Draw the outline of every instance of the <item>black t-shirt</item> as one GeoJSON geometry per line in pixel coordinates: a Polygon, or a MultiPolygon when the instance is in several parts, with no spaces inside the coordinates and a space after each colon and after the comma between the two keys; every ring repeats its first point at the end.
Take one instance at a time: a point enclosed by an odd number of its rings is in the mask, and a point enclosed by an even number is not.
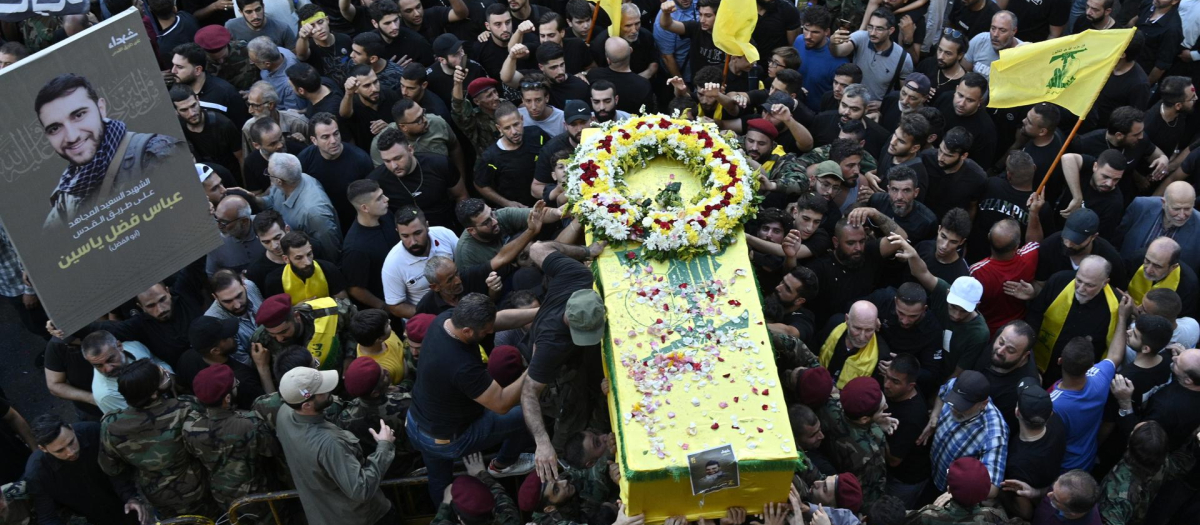
{"type": "Polygon", "coordinates": [[[550,82],[550,105],[564,110],[566,101],[571,100],[578,100],[583,102],[590,107],[590,87],[588,83],[573,75],[568,75],[567,79],[561,83],[555,82],[550,82]]]}
{"type": "Polygon", "coordinates": [[[403,97],[398,93],[380,86],[380,97],[376,107],[372,108],[363,103],[359,94],[352,97],[353,115],[347,119],[348,128],[352,133],[354,142],[361,148],[365,150],[369,149],[371,142],[375,135],[371,131],[371,122],[381,120],[386,123],[393,123],[392,107],[403,97]]]}
{"type": "MultiPolygon", "coordinates": [[[[330,92],[327,96],[315,103],[311,104],[305,111],[305,115],[310,119],[318,113],[323,112],[329,113],[335,116],[338,120],[340,126],[342,126],[343,119],[339,116],[340,104],[344,94],[343,87],[338,85],[331,79],[322,77],[322,84],[330,88],[330,92]]],[[[344,137],[343,140],[353,140],[352,136],[348,137],[344,137]]]]}
{"type": "MultiPolygon", "coordinates": [[[[914,25],[913,39],[912,42],[918,44],[923,44],[926,34],[926,23],[925,19],[928,9],[928,4],[904,13],[895,15],[898,21],[905,16],[908,16],[914,25]]],[[[899,29],[893,32],[891,39],[894,43],[899,44],[901,36],[899,29]]]]}
{"type": "Polygon", "coordinates": [[[1038,441],[1028,442],[1021,440],[1019,431],[1010,430],[1010,440],[1008,446],[1008,456],[1005,474],[1005,479],[1015,479],[1029,483],[1032,487],[1040,489],[1051,486],[1060,473],[1062,459],[1065,454],[1067,437],[1064,424],[1056,413],[1047,421],[1046,432],[1038,441]]]}
{"type": "MultiPolygon", "coordinates": [[[[995,147],[995,162],[1002,165],[1004,154],[1014,143],[1016,134],[1021,127],[1023,120],[1032,106],[1019,106],[1011,108],[986,108],[985,115],[989,117],[994,125],[995,147]]],[[[952,129],[950,121],[954,114],[943,111],[946,121],[946,129],[952,129]]],[[[981,105],[977,113],[985,112],[985,107],[981,105]]],[[[1079,139],[1078,135],[1075,140],[1079,139]]]]}
{"type": "Polygon", "coordinates": [[[568,37],[563,39],[562,47],[564,54],[564,58],[567,74],[572,76],[578,73],[586,70],[588,66],[596,63],[588,44],[579,38],[573,37],[568,37]]]}
{"type": "MultiPolygon", "coordinates": [[[[64,373],[68,384],[73,387],[90,392],[94,371],[92,366],[82,355],[80,345],[69,345],[54,337],[47,343],[44,360],[44,365],[47,370],[64,373]]],[[[98,417],[103,415],[99,408],[95,405],[88,403],[72,401],[77,410],[98,417]]]]}
{"type": "Polygon", "coordinates": [[[617,109],[632,114],[642,114],[641,108],[645,106],[647,112],[653,112],[655,105],[655,101],[653,89],[649,81],[634,72],[616,72],[606,67],[591,69],[587,74],[589,82],[593,84],[601,80],[607,80],[613,83],[618,98],[617,109]]]}
{"type": "Polygon", "coordinates": [[[452,115],[449,107],[445,101],[436,94],[426,90],[418,104],[429,113],[442,117],[448,123],[453,123],[452,115]]]}
{"type": "Polygon", "coordinates": [[[708,65],[723,67],[726,54],[714,45],[712,32],[702,30],[699,21],[683,22],[685,29],[683,37],[690,40],[689,61],[691,71],[695,72],[708,65]]]}
{"type": "Polygon", "coordinates": [[[846,266],[836,260],[834,253],[830,253],[811,262],[808,266],[816,274],[821,285],[813,308],[819,322],[839,313],[844,314],[855,300],[865,297],[875,290],[877,281],[881,276],[880,268],[884,262],[879,249],[879,240],[872,240],[867,242],[862,252],[861,264],[855,267],[846,266]]]}
{"type": "Polygon", "coordinates": [[[784,316],[783,323],[794,328],[799,332],[799,338],[811,347],[816,343],[813,338],[815,334],[815,315],[809,310],[805,308],[801,308],[784,316]]]}
{"type": "MultiPolygon", "coordinates": [[[[990,387],[989,395],[993,403],[1001,413],[1010,428],[1010,432],[1018,427],[1015,411],[1018,401],[1018,388],[1023,378],[1032,378],[1032,385],[1038,386],[1038,371],[1032,353],[1024,365],[1012,371],[1005,373],[999,373],[991,368],[992,351],[989,346],[988,351],[980,352],[973,366],[975,370],[982,374],[988,379],[990,387]]],[[[964,366],[972,366],[968,363],[963,363],[964,366]]]]}
{"type": "Polygon", "coordinates": [[[351,38],[346,33],[333,32],[334,44],[328,47],[323,47],[310,38],[309,47],[310,52],[309,57],[305,61],[316,69],[321,76],[328,77],[340,81],[345,79],[347,66],[350,62],[351,38]]]}
{"type": "Polygon", "coordinates": [[[1146,107],[1149,101],[1150,93],[1148,78],[1146,73],[1136,62],[1131,69],[1122,75],[1111,75],[1094,103],[1086,125],[1090,124],[1094,127],[1105,128],[1113,111],[1121,106],[1132,106],[1138,108],[1146,107]]]}
{"type": "Polygon", "coordinates": [[[184,131],[185,138],[197,162],[211,162],[219,164],[233,172],[241,169],[235,154],[242,150],[241,133],[228,117],[214,110],[204,110],[202,116],[204,123],[203,131],[197,133],[190,131],[184,122],[179,122],[184,131]]]}
{"type": "Polygon", "coordinates": [[[899,91],[891,91],[884,96],[881,102],[879,123],[886,129],[895,129],[898,125],[902,112],[898,104],[900,94],[899,91]]]}
{"type": "Polygon", "coordinates": [[[366,177],[375,167],[369,155],[360,148],[352,144],[345,143],[341,154],[334,160],[324,158],[316,145],[311,145],[298,155],[303,171],[319,181],[337,213],[343,232],[355,221],[356,213],[354,206],[347,199],[347,189],[350,184],[366,177]]]}
{"type": "MultiPolygon", "coordinates": [[[[659,53],[653,39],[653,35],[651,31],[644,27],[639,30],[637,39],[630,44],[632,50],[630,58],[630,67],[633,73],[639,73],[648,68],[650,64],[657,64],[659,53]]],[[[592,60],[599,66],[604,66],[608,64],[604,51],[604,45],[608,38],[622,38],[620,37],[610,37],[606,31],[596,31],[597,35],[593,39],[589,46],[592,60]]]]}
{"type": "MultiPolygon", "coordinates": [[[[459,297],[472,293],[488,294],[486,280],[492,270],[489,262],[485,262],[457,271],[462,283],[462,291],[459,297]]],[[[416,304],[416,313],[438,315],[454,307],[443,301],[439,293],[431,290],[416,304]]]]}
{"type": "Polygon", "coordinates": [[[550,140],[550,136],[536,126],[525,126],[521,145],[515,150],[504,150],[499,145],[499,141],[491,145],[484,151],[475,174],[474,182],[477,187],[490,187],[507,199],[531,206],[536,202],[529,191],[534,178],[536,160],[543,145],[550,140]]]}
{"type": "MultiPolygon", "coordinates": [[[[1051,352],[1048,366],[1043,375],[1043,384],[1049,384],[1061,378],[1061,368],[1057,362],[1065,345],[1075,337],[1089,337],[1097,361],[1103,358],[1107,351],[1107,332],[1111,316],[1104,295],[1098,295],[1086,303],[1073,301],[1051,352]]],[[[1038,296],[1029,302],[1025,320],[1037,331],[1041,325],[1047,309],[1067,285],[1074,280],[1076,271],[1061,271],[1051,276],[1038,296]]]]}
{"type": "MultiPolygon", "coordinates": [[[[345,290],[346,284],[346,280],[340,268],[332,262],[321,259],[315,259],[316,264],[318,264],[324,274],[327,284],[329,295],[331,297],[345,290]]],[[[285,292],[282,282],[282,278],[285,267],[286,266],[282,265],[267,276],[265,286],[263,290],[264,297],[268,297],[285,292]]]]}
{"type": "MultiPolygon", "coordinates": [[[[231,368],[237,381],[236,395],[233,402],[236,408],[244,410],[249,410],[257,398],[265,394],[260,378],[256,370],[247,365],[230,358],[226,364],[231,368]]],[[[199,372],[210,366],[196,351],[192,350],[183,354],[175,368],[175,378],[183,387],[189,390],[193,390],[193,380],[199,372]]]]}
{"type": "Polygon", "coordinates": [[[877,290],[867,298],[877,307],[880,327],[877,333],[888,345],[891,352],[898,354],[910,354],[917,358],[925,369],[936,370],[940,369],[940,363],[934,357],[941,344],[943,328],[936,316],[927,311],[915,325],[906,329],[901,326],[895,308],[896,289],[890,287],[877,290]]]}
{"type": "Polygon", "coordinates": [[[417,164],[409,174],[402,178],[395,176],[384,164],[375,168],[367,178],[378,182],[385,195],[389,198],[389,211],[393,213],[404,205],[415,205],[425,213],[430,224],[452,228],[456,227],[453,209],[453,200],[449,194],[449,189],[459,182],[458,171],[451,168],[449,160],[445,156],[427,153],[414,153],[417,164]]]}
{"type": "Polygon", "coordinates": [[[990,255],[990,245],[987,238],[987,234],[993,225],[1003,219],[1010,218],[1016,220],[1021,227],[1022,235],[1028,222],[1028,211],[1026,205],[1033,189],[1027,191],[1014,189],[1004,176],[988,177],[983,198],[978,203],[978,208],[967,244],[967,263],[976,262],[990,255]]]}
{"type": "MultiPolygon", "coordinates": [[[[1156,365],[1150,368],[1143,368],[1135,365],[1131,362],[1121,368],[1122,375],[1134,384],[1134,391],[1131,400],[1135,411],[1140,413],[1145,394],[1158,387],[1165,384],[1172,378],[1171,364],[1172,360],[1169,353],[1156,365]]],[[[1113,408],[1113,414],[1117,412],[1118,407],[1114,397],[1109,395],[1109,403],[1113,408]]]]}
{"type": "MultiPolygon", "coordinates": [[[[986,112],[984,107],[980,107],[973,115],[963,117],[954,112],[952,94],[950,100],[943,100],[938,107],[945,121],[944,129],[947,132],[955,127],[962,126],[973,136],[972,146],[968,151],[968,159],[973,161],[985,171],[996,163],[997,151],[1000,151],[997,141],[999,131],[993,121],[986,112]]],[[[1012,137],[1010,136],[1006,138],[1011,143],[1012,137]]]]}
{"type": "Polygon", "coordinates": [[[497,45],[490,39],[483,42],[475,41],[470,51],[470,56],[475,60],[479,62],[487,76],[499,80],[502,67],[509,54],[507,47],[502,45],[497,45]]]}
{"type": "Polygon", "coordinates": [[[396,62],[406,56],[410,59],[427,67],[435,63],[431,43],[420,34],[406,27],[401,26],[395,39],[388,43],[385,37],[385,52],[381,58],[396,62]]]}
{"type": "Polygon", "coordinates": [[[878,158],[877,174],[882,180],[886,181],[887,174],[894,166],[905,166],[910,168],[916,173],[917,181],[917,186],[920,190],[915,199],[915,202],[923,202],[928,192],[929,180],[925,166],[919,154],[903,162],[896,163],[894,157],[885,150],[878,158]]]}
{"type": "Polygon", "coordinates": [[[400,242],[399,236],[393,225],[394,219],[390,213],[380,218],[380,226],[368,227],[359,224],[356,219],[351,225],[344,239],[341,264],[347,287],[364,288],[377,297],[383,299],[384,295],[381,273],[384,261],[391,248],[400,242]]]}
{"type": "MultiPolygon", "coordinates": [[[[453,74],[446,74],[439,63],[427,68],[427,75],[426,80],[428,83],[427,90],[434,93],[443,101],[449,103],[452,101],[453,79],[453,74]]],[[[464,96],[466,96],[466,87],[475,79],[486,76],[486,74],[482,66],[474,60],[469,60],[467,67],[468,73],[463,85],[464,87],[464,96]]],[[[390,105],[388,109],[390,112],[390,105]]]]}
{"type": "Polygon", "coordinates": [[[1001,9],[993,2],[986,0],[980,2],[983,8],[978,11],[972,11],[963,5],[963,0],[953,0],[949,17],[951,23],[950,26],[964,33],[965,39],[969,41],[975,35],[989,31],[992,16],[1001,9]]]}
{"type": "Polygon", "coordinates": [[[485,408],[474,400],[485,393],[494,382],[482,361],[478,344],[470,344],[459,341],[446,332],[444,325],[454,311],[450,310],[437,316],[431,323],[423,344],[423,353],[417,375],[410,412],[422,431],[430,433],[434,438],[449,439],[463,430],[480,417],[485,408]]]}
{"type": "Polygon", "coordinates": [[[554,381],[563,366],[577,367],[582,365],[585,355],[598,352],[598,347],[579,348],[572,341],[569,328],[563,320],[567,302],[575,291],[591,289],[593,285],[592,271],[579,262],[556,252],[548,255],[542,264],[547,290],[530,330],[530,339],[536,348],[528,369],[529,379],[545,384],[554,381]]]}
{"type": "Polygon", "coordinates": [[[756,47],[761,50],[759,63],[762,67],[767,68],[772,55],[771,50],[781,47],[789,47],[794,43],[787,40],[787,32],[801,29],[801,18],[799,9],[790,2],[777,0],[758,2],[758,7],[764,11],[758,18],[751,38],[756,47]]]}
{"type": "Polygon", "coordinates": [[[918,242],[932,239],[936,234],[938,225],[937,218],[932,211],[921,202],[914,200],[912,204],[912,209],[907,216],[901,217],[896,215],[888,194],[884,193],[875,193],[868,199],[868,205],[883,213],[894,220],[908,235],[908,239],[912,242],[918,242]]]}
{"type": "Polygon", "coordinates": [[[277,264],[267,258],[265,253],[252,263],[245,271],[246,277],[257,285],[261,291],[265,288],[268,275],[277,270],[282,268],[286,264],[277,264]]]}
{"type": "Polygon", "coordinates": [[[936,91],[934,98],[926,104],[928,105],[937,108],[947,100],[952,101],[957,87],[962,80],[963,76],[953,79],[946,77],[939,67],[935,56],[930,56],[921,60],[916,66],[915,71],[924,74],[930,79],[932,86],[936,91]]]}
{"type": "Polygon", "coordinates": [[[244,100],[238,90],[226,80],[215,75],[206,75],[205,82],[201,89],[197,94],[202,107],[215,110],[226,116],[236,126],[240,127],[250,116],[244,100]]]}
{"type": "Polygon", "coordinates": [[[963,256],[963,251],[961,247],[959,250],[959,256],[957,260],[948,264],[944,264],[937,260],[936,255],[936,240],[927,240],[917,244],[916,248],[919,255],[926,264],[930,272],[936,277],[952,284],[958,277],[969,276],[969,268],[963,256]]]}
{"type": "Polygon", "coordinates": [[[1146,403],[1143,421],[1157,421],[1166,431],[1172,450],[1176,450],[1192,438],[1196,428],[1200,425],[1200,410],[1195,410],[1200,404],[1200,392],[1185,389],[1178,381],[1174,381],[1152,395],[1146,403]]]}
{"type": "MultiPolygon", "coordinates": [[[[338,0],[314,0],[311,2],[323,9],[329,19],[330,30],[339,33],[352,33],[355,27],[353,23],[345,19],[341,14],[338,0]]],[[[356,18],[369,18],[365,7],[359,1],[353,1],[353,5],[357,7],[356,18]]]]}
{"type": "Polygon", "coordinates": [[[926,194],[923,202],[931,209],[938,218],[944,217],[951,208],[961,208],[969,210],[970,203],[981,201],[986,190],[987,176],[984,170],[975,162],[968,157],[956,173],[947,173],[937,162],[937,149],[928,149],[921,152],[920,156],[928,178],[928,188],[922,192],[926,194]]]}
{"type": "MultiPolygon", "coordinates": [[[[1047,236],[1039,245],[1038,254],[1038,262],[1035,279],[1039,281],[1046,281],[1057,272],[1067,270],[1072,271],[1076,269],[1071,262],[1063,244],[1060,231],[1047,236]]],[[[1102,237],[1097,237],[1092,244],[1091,254],[1100,256],[1109,261],[1113,268],[1109,282],[1116,286],[1123,287],[1128,283],[1123,261],[1118,251],[1109,241],[1102,237]]]]}
{"type": "Polygon", "coordinates": [[[1008,3],[1007,9],[1016,15],[1019,24],[1016,37],[1025,42],[1040,42],[1045,40],[1049,37],[1050,26],[1061,26],[1065,27],[1069,18],[1072,4],[1071,0],[1013,0],[1008,3]]]}
{"type": "Polygon", "coordinates": [[[917,445],[916,441],[925,428],[929,418],[929,409],[922,395],[918,394],[907,400],[901,401],[888,401],[888,410],[899,423],[895,431],[887,437],[889,455],[903,459],[897,467],[889,467],[888,472],[891,477],[902,483],[914,484],[930,478],[931,464],[929,456],[929,444],[917,445]]]}
{"type": "MultiPolygon", "coordinates": [[[[1151,141],[1144,138],[1138,141],[1137,145],[1127,148],[1115,148],[1107,142],[1106,129],[1098,129],[1076,137],[1069,146],[1069,152],[1098,157],[1107,149],[1119,149],[1126,159],[1126,165],[1123,177],[1118,186],[1127,205],[1136,196],[1140,194],[1135,183],[1134,171],[1148,166],[1147,160],[1155,147],[1151,141]]],[[[1061,167],[1051,179],[1052,183],[1057,179],[1061,179],[1061,167]]],[[[1061,182],[1058,188],[1054,188],[1054,192],[1048,194],[1052,195],[1061,190],[1061,182]]],[[[1040,173],[1044,176],[1044,170],[1040,173]]]]}
{"type": "Polygon", "coordinates": [[[571,151],[575,147],[571,144],[569,132],[564,132],[552,138],[544,144],[538,156],[534,173],[534,180],[551,185],[555,184],[553,177],[553,171],[555,167],[554,155],[560,151],[571,151]]]}
{"type": "Polygon", "coordinates": [[[189,13],[185,11],[177,12],[176,22],[164,30],[156,21],[152,22],[155,28],[159,33],[157,40],[160,64],[165,64],[166,70],[170,68],[173,55],[173,51],[176,46],[186,43],[192,43],[195,35],[199,28],[197,20],[189,13]]]}
{"type": "Polygon", "coordinates": [[[1173,123],[1168,123],[1164,120],[1161,112],[1162,102],[1161,101],[1145,111],[1144,132],[1145,134],[1143,140],[1148,140],[1160,149],[1168,157],[1172,156],[1176,150],[1181,149],[1187,145],[1188,131],[1187,113],[1180,112],[1173,123]]]}
{"type": "MultiPolygon", "coordinates": [[[[1081,195],[1083,199],[1083,207],[1090,209],[1096,213],[1099,218],[1099,233],[1102,238],[1114,239],[1125,210],[1123,193],[1119,186],[1107,192],[1100,191],[1093,187],[1091,181],[1094,174],[1093,170],[1094,160],[1088,156],[1083,156],[1083,164],[1080,170],[1081,195]]],[[[1057,230],[1066,222],[1057,211],[1066,209],[1070,202],[1071,195],[1068,189],[1064,189],[1060,195],[1056,205],[1052,207],[1044,207],[1041,216],[1044,231],[1051,230],[1057,230]]]]}
{"type": "Polygon", "coordinates": [[[422,25],[418,28],[407,27],[417,32],[428,41],[432,43],[436,38],[445,32],[446,27],[449,23],[449,15],[453,11],[451,7],[440,5],[429,6],[424,8],[423,12],[422,25]]]}

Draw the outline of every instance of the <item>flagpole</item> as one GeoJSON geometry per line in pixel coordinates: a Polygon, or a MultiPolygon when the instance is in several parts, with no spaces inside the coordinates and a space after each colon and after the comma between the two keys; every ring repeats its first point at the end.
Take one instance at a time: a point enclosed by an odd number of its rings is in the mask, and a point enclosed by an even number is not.
{"type": "Polygon", "coordinates": [[[598,15],[600,6],[598,1],[594,6],[594,7],[589,28],[586,39],[586,42],[590,44],[598,15]]]}
{"type": "Polygon", "coordinates": [[[721,89],[724,90],[725,88],[726,82],[731,56],[729,53],[726,53],[726,57],[724,63],[721,84],[721,89]]]}
{"type": "MultiPolygon", "coordinates": [[[[1039,195],[1043,190],[1060,161],[1061,158],[1065,153],[1072,140],[1076,135],[1082,123],[1086,119],[1086,115],[1078,118],[1072,130],[1064,142],[1064,143],[1041,182],[1036,191],[1039,195]]],[[[1090,105],[1087,113],[1090,113],[1090,105]]]]}

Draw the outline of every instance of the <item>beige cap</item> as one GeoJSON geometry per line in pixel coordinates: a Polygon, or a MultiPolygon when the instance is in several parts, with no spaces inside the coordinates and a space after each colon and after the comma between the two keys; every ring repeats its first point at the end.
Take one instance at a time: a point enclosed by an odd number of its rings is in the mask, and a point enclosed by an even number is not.
{"type": "Polygon", "coordinates": [[[286,403],[295,404],[303,403],[316,395],[331,392],[337,387],[339,381],[337,371],[320,371],[313,368],[299,367],[291,370],[284,375],[280,382],[279,391],[282,398],[286,403]]]}

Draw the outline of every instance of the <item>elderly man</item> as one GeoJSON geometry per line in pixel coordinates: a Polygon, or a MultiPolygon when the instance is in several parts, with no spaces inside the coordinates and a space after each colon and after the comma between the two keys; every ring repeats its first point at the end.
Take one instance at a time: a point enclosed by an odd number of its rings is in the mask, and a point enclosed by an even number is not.
{"type": "Polygon", "coordinates": [[[828,369],[836,384],[840,388],[846,385],[849,381],[858,377],[869,377],[874,371],[881,355],[886,357],[889,353],[886,342],[876,336],[876,332],[879,328],[878,311],[875,305],[868,301],[855,301],[844,318],[834,317],[827,326],[819,356],[821,365],[828,369]]]}
{"type": "Polygon", "coordinates": [[[453,74],[454,83],[451,94],[452,121],[466,136],[476,151],[476,155],[480,155],[500,137],[494,116],[495,111],[501,101],[499,90],[500,82],[490,78],[477,78],[464,85],[467,77],[467,70],[459,66],[453,74]]]}
{"type": "MultiPolygon", "coordinates": [[[[260,78],[269,83],[274,87],[279,96],[280,106],[287,109],[303,110],[308,107],[308,101],[296,94],[291,85],[286,74],[286,69],[299,61],[290,50],[277,46],[273,41],[266,37],[256,37],[248,43],[248,52],[251,62],[260,69],[260,78]]],[[[250,107],[251,113],[255,109],[250,107]]]]}
{"type": "Polygon", "coordinates": [[[324,258],[336,261],[340,255],[342,236],[335,209],[319,183],[309,175],[302,173],[301,163],[296,156],[284,152],[272,156],[269,162],[268,171],[272,186],[265,199],[273,209],[279,211],[286,223],[295,229],[308,234],[318,252],[324,258]]]}
{"type": "Polygon", "coordinates": [[[1197,278],[1194,269],[1179,260],[1183,249],[1178,242],[1168,237],[1160,237],[1151,242],[1144,255],[1142,265],[1138,267],[1129,283],[1127,290],[1136,305],[1141,305],[1148,291],[1161,288],[1173,290],[1179,295],[1185,312],[1192,312],[1197,300],[1198,287],[1197,278]]]}
{"type": "Polygon", "coordinates": [[[172,367],[152,355],[144,345],[136,341],[121,342],[109,332],[101,330],[90,334],[83,339],[81,349],[84,359],[94,367],[94,371],[91,389],[92,396],[102,412],[106,414],[126,407],[127,403],[118,389],[117,378],[123,368],[134,361],[141,359],[149,359],[172,372],[172,367]]]}
{"type": "MultiPolygon", "coordinates": [[[[294,141],[289,144],[289,137],[285,137],[279,124],[269,118],[253,119],[246,136],[250,140],[252,149],[250,153],[244,156],[242,171],[245,182],[244,188],[248,191],[258,193],[267,191],[270,186],[270,180],[267,174],[267,170],[270,157],[277,153],[288,152],[294,141]]],[[[295,151],[300,152],[297,147],[295,151]]]]}
{"type": "Polygon", "coordinates": [[[993,15],[989,32],[976,35],[969,41],[967,54],[963,57],[963,67],[972,70],[990,78],[991,63],[998,59],[1000,50],[1012,48],[1025,43],[1016,37],[1018,29],[1018,21],[1016,15],[1008,11],[1000,11],[993,15]]]}
{"type": "Polygon", "coordinates": [[[1005,474],[1009,429],[1000,412],[989,398],[990,385],[988,379],[978,372],[967,370],[941,387],[935,400],[928,424],[918,439],[918,444],[924,444],[932,438],[931,455],[934,487],[941,493],[947,490],[947,473],[950,466],[956,459],[967,456],[975,457],[986,467],[992,486],[988,494],[989,498],[997,496],[1005,474]]]}
{"type": "Polygon", "coordinates": [[[251,117],[242,126],[243,143],[244,143],[243,157],[255,149],[250,132],[250,128],[258,119],[266,117],[278,124],[284,136],[299,142],[307,142],[308,119],[302,114],[298,112],[280,109],[280,94],[271,83],[264,81],[257,81],[251,86],[246,95],[247,107],[251,117]]]}
{"type": "Polygon", "coordinates": [[[1177,181],[1168,186],[1163,197],[1139,197],[1134,199],[1127,209],[1119,227],[1116,238],[1120,246],[1121,256],[1125,259],[1133,259],[1141,249],[1146,248],[1153,239],[1163,236],[1181,240],[1181,260],[1193,268],[1200,264],[1200,243],[1185,241],[1200,238],[1200,211],[1195,210],[1196,192],[1192,185],[1184,181],[1177,181]]]}
{"type": "Polygon", "coordinates": [[[1043,374],[1043,385],[1050,385],[1061,377],[1059,358],[1067,343],[1077,337],[1086,337],[1090,339],[1096,357],[1103,356],[1114,335],[1118,322],[1118,297],[1109,285],[1112,264],[1096,254],[1083,258],[1077,271],[1063,270],[1051,276],[1040,294],[1030,303],[1025,320],[1039,333],[1034,351],[1035,359],[1039,369],[1043,374]]]}
{"type": "Polygon", "coordinates": [[[253,262],[263,255],[265,250],[254,234],[252,226],[253,216],[249,202],[239,195],[228,194],[218,203],[213,214],[223,241],[222,245],[208,254],[206,258],[205,268],[206,274],[210,277],[220,269],[229,269],[239,272],[243,271],[253,262]]]}

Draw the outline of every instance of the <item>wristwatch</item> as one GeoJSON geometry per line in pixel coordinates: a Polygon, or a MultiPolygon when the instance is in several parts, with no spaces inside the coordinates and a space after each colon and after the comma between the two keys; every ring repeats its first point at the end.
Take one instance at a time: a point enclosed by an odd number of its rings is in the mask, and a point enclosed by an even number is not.
{"type": "Polygon", "coordinates": [[[1133,414],[1134,410],[1131,408],[1129,409],[1119,409],[1118,412],[1118,416],[1123,418],[1133,414]]]}

